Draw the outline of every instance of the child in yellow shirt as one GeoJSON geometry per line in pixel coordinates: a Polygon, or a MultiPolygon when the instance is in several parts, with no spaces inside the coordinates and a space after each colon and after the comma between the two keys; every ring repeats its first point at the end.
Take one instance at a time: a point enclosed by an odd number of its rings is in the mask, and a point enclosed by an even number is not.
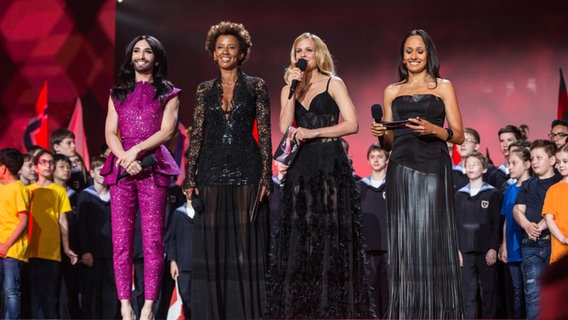
{"type": "Polygon", "coordinates": [[[28,243],[27,234],[29,195],[23,183],[18,180],[18,173],[24,161],[23,155],[17,150],[12,148],[5,148],[0,151],[0,194],[0,284],[3,301],[4,308],[0,314],[0,318],[9,319],[18,319],[21,315],[21,291],[20,282],[22,264],[28,260],[26,252],[28,243]]]}

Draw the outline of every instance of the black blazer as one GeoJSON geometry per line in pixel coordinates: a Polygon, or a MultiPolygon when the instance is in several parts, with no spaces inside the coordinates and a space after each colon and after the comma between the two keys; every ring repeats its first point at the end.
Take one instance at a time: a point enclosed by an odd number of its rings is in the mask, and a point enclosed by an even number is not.
{"type": "Polygon", "coordinates": [[[77,206],[78,224],[78,231],[77,236],[79,243],[79,252],[82,254],[87,253],[91,253],[95,259],[112,259],[113,254],[110,201],[102,201],[93,186],[83,190],[79,195],[77,206]]]}
{"type": "Polygon", "coordinates": [[[495,188],[486,183],[481,189],[478,194],[472,197],[469,194],[469,184],[456,192],[454,204],[455,208],[459,248],[462,253],[485,253],[490,249],[498,250],[500,243],[500,223],[501,195],[499,191],[495,188]]]}
{"type": "Polygon", "coordinates": [[[186,213],[186,206],[181,206],[172,213],[165,238],[168,238],[168,244],[166,248],[166,257],[167,261],[175,260],[180,271],[191,271],[191,265],[193,241],[193,218],[190,218],[186,213]]]}
{"type": "Polygon", "coordinates": [[[369,184],[368,176],[356,182],[356,184],[360,193],[360,198],[363,226],[363,234],[365,239],[366,251],[387,251],[388,249],[386,202],[386,196],[385,192],[386,188],[386,184],[382,184],[379,188],[375,188],[369,184]]]}

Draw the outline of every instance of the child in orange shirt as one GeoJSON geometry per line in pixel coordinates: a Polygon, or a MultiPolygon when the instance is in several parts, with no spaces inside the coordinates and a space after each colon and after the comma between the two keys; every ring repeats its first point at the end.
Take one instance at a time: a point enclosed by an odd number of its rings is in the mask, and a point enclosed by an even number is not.
{"type": "Polygon", "coordinates": [[[557,168],[563,179],[550,187],[546,194],[542,214],[546,221],[548,228],[553,236],[551,243],[551,250],[550,263],[554,263],[568,253],[568,199],[566,196],[568,193],[568,144],[565,144],[556,151],[557,168]]]}

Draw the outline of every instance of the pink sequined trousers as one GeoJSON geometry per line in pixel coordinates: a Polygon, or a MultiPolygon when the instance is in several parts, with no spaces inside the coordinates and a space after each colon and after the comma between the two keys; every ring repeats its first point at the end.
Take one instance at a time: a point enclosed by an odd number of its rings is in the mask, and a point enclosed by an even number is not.
{"type": "Polygon", "coordinates": [[[128,177],[120,180],[118,184],[110,186],[111,200],[111,214],[113,251],[113,261],[116,285],[119,300],[130,299],[132,290],[132,261],[135,223],[138,206],[140,207],[142,239],[142,243],[144,258],[144,295],[146,300],[157,300],[160,288],[164,257],[163,233],[166,202],[168,191],[167,187],[156,186],[153,175],[149,173],[142,176],[128,177]]]}

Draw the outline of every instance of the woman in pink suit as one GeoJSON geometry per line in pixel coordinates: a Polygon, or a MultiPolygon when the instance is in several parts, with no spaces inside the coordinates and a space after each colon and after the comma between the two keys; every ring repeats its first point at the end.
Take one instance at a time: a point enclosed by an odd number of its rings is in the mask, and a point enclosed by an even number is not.
{"type": "Polygon", "coordinates": [[[133,314],[130,303],[132,280],[132,256],[135,218],[138,208],[140,209],[142,228],[142,237],[144,252],[144,282],[145,302],[140,315],[140,319],[153,319],[153,304],[158,297],[163,266],[164,247],[162,242],[167,193],[172,177],[181,173],[179,168],[170,154],[163,145],[172,135],[176,128],[180,89],[176,88],[167,80],[167,63],[165,49],[155,37],[143,35],[133,39],[127,48],[125,60],[120,71],[121,84],[112,88],[109,103],[105,129],[106,141],[112,152],[100,173],[105,175],[105,183],[110,184],[113,258],[118,297],[121,302],[121,312],[123,319],[133,319],[133,314]],[[140,160],[150,154],[154,154],[158,161],[150,167],[142,168],[140,160]]]}

